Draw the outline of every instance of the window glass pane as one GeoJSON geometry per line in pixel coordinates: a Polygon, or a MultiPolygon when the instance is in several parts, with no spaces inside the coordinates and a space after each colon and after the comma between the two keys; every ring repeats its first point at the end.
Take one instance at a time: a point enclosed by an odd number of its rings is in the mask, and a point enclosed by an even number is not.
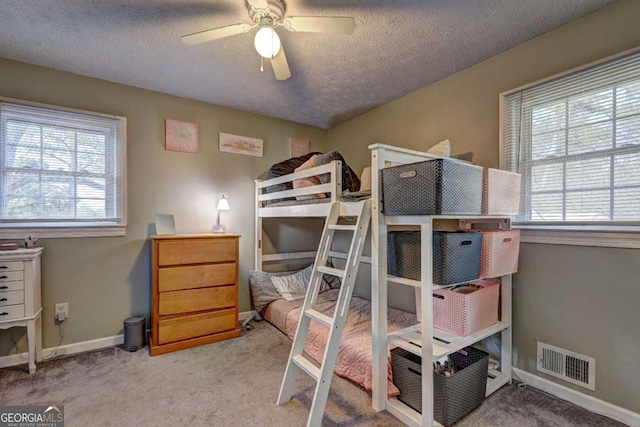
{"type": "Polygon", "coordinates": [[[614,220],[619,221],[637,221],[640,216],[640,188],[628,188],[624,189],[616,189],[614,192],[614,220]]]}
{"type": "Polygon", "coordinates": [[[105,217],[106,207],[106,203],[104,200],[88,199],[79,199],[77,202],[77,214],[79,218],[96,219],[105,217]]]}
{"type": "Polygon", "coordinates": [[[40,127],[39,125],[26,122],[14,121],[7,121],[6,128],[6,144],[26,146],[40,147],[40,127]]]}
{"type": "MultiPolygon", "coordinates": [[[[640,153],[631,153],[633,154],[619,155],[615,157],[614,172],[615,187],[635,185],[640,186],[640,153]]],[[[640,218],[640,210],[638,210],[638,215],[640,218]]]]}
{"type": "Polygon", "coordinates": [[[99,153],[83,152],[78,152],[77,155],[78,168],[78,172],[83,173],[92,173],[101,174],[105,173],[105,163],[104,154],[99,153]]]}
{"type": "Polygon", "coordinates": [[[633,117],[617,120],[616,139],[616,143],[618,147],[637,145],[640,144],[640,116],[631,116],[633,117]]]}
{"type": "Polygon", "coordinates": [[[531,115],[532,117],[532,134],[538,134],[542,132],[554,131],[562,129],[566,127],[566,101],[561,102],[534,108],[531,115]]]}
{"type": "Polygon", "coordinates": [[[532,181],[531,186],[532,192],[553,191],[563,190],[563,163],[554,163],[556,164],[537,165],[531,167],[532,181]]]}
{"type": "Polygon", "coordinates": [[[556,132],[545,133],[533,136],[531,141],[532,147],[532,160],[537,160],[554,157],[564,156],[566,148],[566,131],[558,131],[556,132]]]}
{"type": "Polygon", "coordinates": [[[43,198],[71,198],[75,197],[74,180],[72,177],[42,175],[41,194],[43,198]]]}
{"type": "Polygon", "coordinates": [[[618,117],[621,117],[633,114],[640,114],[640,79],[632,82],[624,84],[618,87],[616,92],[617,112],[618,117]]]}
{"type": "Polygon", "coordinates": [[[5,164],[7,168],[29,168],[38,170],[41,169],[41,153],[39,147],[35,147],[27,145],[5,145],[5,164]]]}
{"type": "Polygon", "coordinates": [[[42,202],[43,206],[42,219],[71,219],[75,218],[74,206],[73,199],[65,198],[66,199],[56,198],[43,198],[42,202]]]}
{"type": "Polygon", "coordinates": [[[75,171],[74,160],[74,152],[70,151],[48,150],[44,150],[42,154],[43,162],[43,169],[47,170],[60,171],[75,171]]]}
{"type": "Polygon", "coordinates": [[[4,187],[7,196],[13,196],[20,195],[25,196],[39,194],[40,188],[40,180],[39,175],[34,173],[12,172],[8,172],[5,177],[5,187],[4,187]]]}
{"type": "Polygon", "coordinates": [[[104,155],[105,151],[105,143],[106,139],[103,134],[83,132],[77,132],[77,151],[85,153],[91,153],[100,155],[104,155]]]}
{"type": "Polygon", "coordinates": [[[610,157],[570,161],[567,162],[566,179],[566,190],[586,189],[610,188],[610,157]]]}
{"type": "Polygon", "coordinates": [[[43,138],[43,148],[46,149],[68,151],[68,150],[75,151],[75,133],[72,129],[48,126],[43,126],[42,130],[43,138]]]}
{"type": "Polygon", "coordinates": [[[562,203],[563,199],[562,194],[559,193],[555,194],[535,194],[531,196],[531,221],[562,221],[562,203]]]}
{"type": "Polygon", "coordinates": [[[77,197],[80,198],[89,198],[104,199],[106,198],[105,183],[106,180],[103,178],[78,178],[77,197]]]}
{"type": "Polygon", "coordinates": [[[610,220],[610,190],[602,191],[587,191],[569,192],[566,196],[566,221],[606,221],[610,220]]]}
{"type": "Polygon", "coordinates": [[[591,125],[586,125],[575,128],[569,129],[569,143],[568,150],[569,154],[576,154],[590,152],[600,150],[609,149],[613,147],[612,127],[612,122],[604,122],[591,125]]]}
{"type": "Polygon", "coordinates": [[[7,209],[8,218],[21,219],[31,219],[39,217],[39,199],[35,198],[19,197],[6,197],[7,209]]]}
{"type": "Polygon", "coordinates": [[[601,91],[580,95],[569,99],[569,128],[577,125],[597,122],[612,119],[613,111],[613,89],[607,89],[601,91]]]}

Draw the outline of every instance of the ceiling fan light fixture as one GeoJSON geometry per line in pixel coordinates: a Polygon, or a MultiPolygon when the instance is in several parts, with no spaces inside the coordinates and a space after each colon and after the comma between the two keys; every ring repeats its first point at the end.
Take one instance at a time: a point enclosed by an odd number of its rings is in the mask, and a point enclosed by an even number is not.
{"type": "Polygon", "coordinates": [[[257,32],[254,39],[254,45],[257,51],[262,57],[270,59],[277,55],[281,48],[281,43],[278,35],[272,27],[262,27],[257,32]]]}

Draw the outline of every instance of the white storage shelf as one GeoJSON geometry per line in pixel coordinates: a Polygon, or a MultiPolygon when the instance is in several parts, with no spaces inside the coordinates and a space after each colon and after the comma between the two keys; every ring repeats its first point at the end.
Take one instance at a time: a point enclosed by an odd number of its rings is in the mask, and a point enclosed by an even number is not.
{"type": "Polygon", "coordinates": [[[414,427],[441,425],[433,420],[433,361],[495,334],[501,335],[500,371],[490,368],[487,380],[486,396],[490,395],[503,385],[511,381],[511,275],[501,277],[500,319],[498,323],[466,337],[458,336],[433,328],[432,309],[432,298],[421,298],[422,323],[390,334],[387,333],[387,315],[388,283],[392,283],[423,288],[423,294],[428,290],[449,287],[454,285],[439,286],[433,285],[432,234],[434,230],[451,230],[457,228],[469,228],[472,223],[496,223],[503,229],[510,229],[510,217],[501,215],[383,215],[381,208],[382,191],[381,184],[382,171],[386,166],[418,162],[438,157],[422,152],[380,144],[369,146],[371,152],[372,214],[372,249],[371,258],[372,270],[373,382],[372,405],[376,411],[387,410],[406,424],[414,427]],[[388,398],[387,385],[388,351],[395,345],[422,357],[422,415],[396,398],[388,398]],[[387,270],[387,229],[408,229],[421,231],[421,280],[390,276],[387,270]]]}
{"type": "MultiPolygon", "coordinates": [[[[430,324],[431,315],[429,321],[421,323],[387,334],[386,341],[388,348],[399,347],[424,358],[423,345],[432,349],[431,360],[423,363],[423,374],[428,373],[428,382],[432,384],[432,362],[498,333],[502,333],[502,361],[504,367],[500,371],[491,369],[487,377],[487,397],[505,384],[511,382],[511,275],[501,277],[502,319],[495,324],[465,337],[435,328],[430,324]],[[427,342],[423,340],[425,336],[429,337],[427,342]]],[[[436,215],[432,216],[384,216],[384,222],[388,229],[397,226],[422,226],[421,233],[428,231],[429,240],[421,239],[422,255],[422,265],[432,266],[432,253],[431,241],[432,231],[438,229],[438,221],[444,225],[472,223],[502,223],[503,228],[510,229],[510,218],[502,216],[481,216],[436,215]]],[[[427,413],[433,413],[433,407],[421,414],[408,406],[396,398],[387,398],[385,408],[406,424],[411,426],[442,425],[434,420],[429,422],[427,413]]],[[[386,274],[386,281],[407,286],[437,289],[452,287],[458,284],[436,285],[431,283],[433,271],[430,267],[422,276],[431,278],[424,283],[420,281],[386,274]]],[[[428,297],[425,303],[427,307],[423,307],[423,314],[432,312],[430,300],[428,297]]],[[[428,397],[432,399],[432,392],[428,397]]]]}

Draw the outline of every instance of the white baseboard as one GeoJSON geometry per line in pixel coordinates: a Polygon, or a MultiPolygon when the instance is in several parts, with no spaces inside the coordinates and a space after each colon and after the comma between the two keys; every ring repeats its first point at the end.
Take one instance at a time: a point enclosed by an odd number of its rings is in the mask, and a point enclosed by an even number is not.
{"type": "MultiPolygon", "coordinates": [[[[80,353],[123,344],[124,340],[124,334],[92,340],[58,346],[57,350],[55,347],[51,348],[42,349],[43,360],[59,356],[80,353]]],[[[28,363],[28,353],[14,354],[0,357],[0,368],[18,365],[28,363]]]]}
{"type": "Polygon", "coordinates": [[[640,427],[640,414],[631,411],[564,386],[525,371],[514,367],[512,371],[515,379],[523,382],[530,386],[538,389],[591,411],[605,416],[626,424],[633,427],[640,427]]]}

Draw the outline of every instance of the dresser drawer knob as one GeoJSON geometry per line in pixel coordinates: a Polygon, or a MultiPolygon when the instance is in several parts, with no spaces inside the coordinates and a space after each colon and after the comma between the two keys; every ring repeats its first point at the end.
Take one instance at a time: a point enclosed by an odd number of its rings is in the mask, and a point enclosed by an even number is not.
{"type": "Polygon", "coordinates": [[[0,269],[7,269],[8,267],[9,266],[2,265],[1,267],[0,265],[0,269]]]}
{"type": "Polygon", "coordinates": [[[7,312],[2,312],[4,313],[0,313],[0,316],[9,315],[9,313],[7,312]]]}
{"type": "Polygon", "coordinates": [[[9,277],[5,275],[2,276],[0,276],[0,279],[6,279],[9,277]]]}
{"type": "Polygon", "coordinates": [[[8,289],[8,286],[0,286],[0,289],[8,289]]]}
{"type": "Polygon", "coordinates": [[[6,298],[2,298],[1,297],[0,302],[8,301],[8,299],[6,298]]]}

